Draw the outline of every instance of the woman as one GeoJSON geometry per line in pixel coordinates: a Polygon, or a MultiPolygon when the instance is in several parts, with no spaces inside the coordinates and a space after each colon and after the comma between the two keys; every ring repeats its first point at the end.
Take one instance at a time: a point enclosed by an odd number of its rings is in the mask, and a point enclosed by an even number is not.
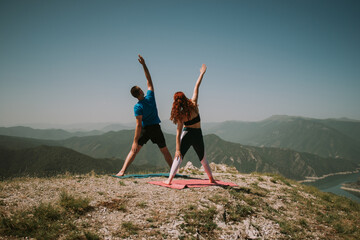
{"type": "Polygon", "coordinates": [[[170,171],[169,178],[163,182],[170,185],[188,149],[192,146],[196,152],[209,178],[210,183],[216,183],[212,175],[211,169],[205,157],[204,144],[201,128],[200,122],[200,118],[197,101],[198,101],[198,97],[199,87],[202,81],[203,76],[205,73],[207,68],[205,64],[203,64],[200,70],[200,75],[196,83],[193,94],[192,99],[188,99],[183,92],[179,92],[175,93],[174,100],[170,119],[177,125],[176,146],[176,150],[175,157],[170,171]]]}

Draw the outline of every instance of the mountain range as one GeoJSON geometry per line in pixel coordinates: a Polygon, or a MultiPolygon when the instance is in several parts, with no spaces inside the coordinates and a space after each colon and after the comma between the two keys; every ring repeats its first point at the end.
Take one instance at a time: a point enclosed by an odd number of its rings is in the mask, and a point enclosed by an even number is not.
{"type": "MultiPolygon", "coordinates": [[[[303,179],[307,176],[320,176],[331,173],[346,171],[352,171],[356,169],[357,164],[342,158],[321,157],[311,153],[299,152],[293,150],[268,147],[259,147],[247,146],[237,143],[228,142],[213,134],[203,136],[206,148],[206,156],[210,162],[219,163],[223,163],[234,167],[241,172],[246,173],[255,172],[265,172],[280,173],[286,177],[294,179],[303,179]]],[[[60,141],[61,145],[75,150],[87,155],[98,158],[112,157],[125,159],[130,149],[134,132],[133,130],[122,130],[124,131],[110,132],[99,136],[81,137],[70,138],[66,140],[60,141]]],[[[153,165],[157,167],[166,165],[162,155],[157,146],[148,142],[141,150],[136,158],[136,163],[140,165],[153,165]]],[[[200,163],[193,149],[190,149],[184,159],[183,165],[190,161],[196,166],[200,166],[200,163]]],[[[169,149],[171,153],[175,152],[175,135],[169,134],[165,134],[165,138],[169,149]]]]}
{"type": "MultiPolygon", "coordinates": [[[[279,173],[289,178],[300,180],[310,176],[317,177],[331,173],[347,171],[353,171],[359,166],[360,144],[360,122],[346,119],[332,119],[324,120],[284,116],[274,116],[259,122],[240,122],[204,123],[202,127],[205,134],[204,138],[207,158],[210,162],[221,163],[236,167],[239,171],[244,173],[255,172],[266,172],[279,173]]],[[[0,128],[0,140],[2,176],[6,176],[18,173],[36,173],[42,174],[53,172],[53,169],[58,169],[61,173],[67,169],[71,172],[81,173],[93,170],[100,172],[116,172],[120,168],[130,149],[135,130],[110,131],[105,133],[99,130],[88,132],[70,132],[59,129],[34,129],[27,127],[12,127],[10,128],[0,128]]],[[[169,169],[159,149],[149,141],[141,150],[130,170],[169,169]]],[[[201,166],[194,151],[190,149],[184,160],[183,165],[190,161],[196,166],[201,166]]],[[[169,149],[172,154],[175,150],[175,135],[165,133],[165,137],[169,149]]],[[[102,129],[108,129],[126,128],[126,125],[110,125],[102,129]]],[[[166,129],[170,125],[164,124],[166,129]]]]}
{"type": "Polygon", "coordinates": [[[38,139],[57,140],[67,139],[68,138],[77,136],[81,137],[82,136],[86,136],[99,135],[104,133],[104,131],[99,130],[85,131],[81,131],[71,132],[61,129],[34,129],[30,127],[18,126],[15,127],[0,127],[0,135],[1,135],[30,138],[38,139]]]}
{"type": "MultiPolygon", "coordinates": [[[[228,121],[219,123],[202,123],[202,127],[204,134],[215,134],[227,141],[239,143],[245,145],[283,148],[287,148],[302,152],[309,152],[323,157],[344,158],[359,163],[360,147],[360,121],[352,120],[343,118],[339,119],[318,119],[277,115],[262,121],[252,122],[228,121]]],[[[27,127],[12,127],[8,128],[0,127],[0,135],[15,136],[39,139],[58,140],[64,140],[73,137],[96,136],[112,131],[129,130],[135,127],[130,124],[112,124],[104,126],[99,130],[70,132],[60,129],[34,129],[27,127]]],[[[162,128],[165,132],[175,134],[176,127],[169,121],[166,120],[162,122],[162,128]]]]}
{"type": "MultiPolygon", "coordinates": [[[[1,155],[0,159],[3,169],[8,169],[1,175],[12,174],[26,171],[33,173],[38,169],[39,173],[48,172],[56,172],[54,170],[74,172],[82,173],[93,170],[97,172],[116,173],[120,168],[126,155],[130,149],[134,130],[124,130],[116,132],[111,132],[98,136],[76,137],[65,140],[56,141],[0,136],[1,155]]],[[[204,136],[207,158],[209,162],[220,163],[235,167],[239,171],[244,173],[257,172],[264,172],[279,173],[287,177],[298,180],[302,180],[309,176],[316,177],[335,172],[352,171],[356,170],[357,164],[345,159],[326,158],[311,154],[287,149],[247,146],[225,141],[213,134],[204,136]]],[[[147,171],[156,169],[169,170],[161,153],[155,145],[148,143],[141,150],[133,164],[137,170],[147,171]]],[[[183,167],[189,160],[196,166],[201,166],[194,151],[190,149],[183,161],[183,167]]],[[[171,154],[175,149],[175,136],[170,134],[164,134],[171,154]]]]}
{"type": "Polygon", "coordinates": [[[287,148],[302,152],[312,153],[323,157],[344,158],[360,164],[360,121],[344,119],[329,119],[323,120],[299,117],[283,116],[273,116],[260,122],[247,122],[229,121],[220,123],[204,124],[203,129],[204,133],[208,134],[212,133],[217,135],[225,140],[240,143],[246,145],[271,147],[282,148],[287,148]]]}

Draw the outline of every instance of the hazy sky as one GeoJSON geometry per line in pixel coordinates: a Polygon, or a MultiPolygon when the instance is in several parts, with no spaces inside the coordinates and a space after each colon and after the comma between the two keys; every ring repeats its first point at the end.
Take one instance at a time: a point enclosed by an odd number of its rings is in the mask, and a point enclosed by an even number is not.
{"type": "Polygon", "coordinates": [[[190,98],[202,63],[208,66],[200,91],[199,106],[203,121],[207,122],[231,120],[256,121],[278,114],[321,118],[346,117],[360,120],[360,1],[302,0],[247,0],[184,1],[90,0],[0,0],[0,126],[9,126],[29,123],[42,123],[65,124],[85,122],[134,122],[133,105],[138,101],[130,95],[129,89],[136,84],[146,90],[146,80],[141,66],[137,60],[137,54],[143,54],[153,79],[160,118],[164,120],[169,118],[173,94],[177,91],[184,91],[190,98]]]}

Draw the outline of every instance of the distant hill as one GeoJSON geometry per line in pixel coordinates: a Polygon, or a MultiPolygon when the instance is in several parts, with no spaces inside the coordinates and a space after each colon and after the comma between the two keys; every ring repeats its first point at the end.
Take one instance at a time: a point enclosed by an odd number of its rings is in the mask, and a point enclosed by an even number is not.
{"type": "Polygon", "coordinates": [[[59,142],[52,140],[35,139],[31,138],[18,137],[10,136],[6,136],[0,135],[0,147],[8,148],[9,149],[16,150],[28,148],[31,148],[43,145],[54,146],[59,146],[59,142]]]}
{"type": "Polygon", "coordinates": [[[114,131],[126,130],[133,129],[134,129],[136,124],[135,123],[135,122],[131,124],[112,124],[108,125],[100,130],[105,133],[107,132],[114,131]]]}
{"type": "Polygon", "coordinates": [[[332,119],[318,120],[314,119],[314,121],[318,121],[318,122],[323,124],[349,136],[354,139],[360,142],[360,121],[358,121],[347,119],[332,119]]]}
{"type": "Polygon", "coordinates": [[[82,122],[78,123],[66,124],[61,124],[41,123],[28,123],[20,126],[25,126],[30,127],[36,129],[62,129],[71,132],[83,132],[97,130],[101,131],[104,128],[109,125],[113,124],[113,122],[98,122],[94,123],[88,122],[82,122]]]}
{"type": "Polygon", "coordinates": [[[108,159],[95,159],[85,155],[63,147],[45,146],[38,146],[38,147],[26,149],[14,150],[4,148],[0,148],[0,163],[1,169],[0,174],[2,177],[6,177],[20,175],[25,175],[48,176],[67,172],[74,173],[87,173],[93,170],[98,173],[107,173],[119,168],[121,162],[108,159]]]}
{"type": "MultiPolygon", "coordinates": [[[[75,174],[81,174],[88,173],[92,171],[99,174],[115,174],[119,171],[125,160],[115,159],[96,159],[67,148],[55,146],[39,146],[31,148],[21,149],[10,149],[0,146],[0,178],[4,178],[22,176],[51,176],[59,174],[63,174],[67,172],[75,174]]],[[[128,173],[143,171],[144,168],[149,171],[154,171],[163,170],[163,168],[156,168],[152,166],[138,166],[134,164],[130,166],[128,173]]]]}
{"type": "Polygon", "coordinates": [[[258,122],[240,122],[232,121],[209,125],[203,123],[204,133],[213,133],[228,141],[235,142],[247,145],[283,148],[287,148],[302,152],[309,152],[324,157],[345,158],[360,164],[360,142],[356,139],[360,139],[360,122],[347,120],[321,120],[298,117],[280,116],[274,116],[265,120],[258,122]]]}
{"type": "Polygon", "coordinates": [[[288,178],[297,180],[301,180],[306,177],[313,176],[317,177],[332,173],[347,171],[354,171],[358,166],[358,165],[348,160],[331,158],[324,158],[313,154],[302,152],[297,152],[293,150],[267,147],[258,147],[246,146],[236,143],[227,142],[215,135],[206,135],[204,139],[207,149],[207,157],[210,162],[218,163],[236,167],[237,170],[243,173],[259,172],[278,173],[288,178]]]}
{"type": "Polygon", "coordinates": [[[0,127],[0,135],[12,136],[30,138],[38,139],[59,140],[70,138],[76,136],[87,136],[103,134],[104,132],[97,130],[90,131],[86,132],[70,132],[60,129],[35,129],[28,127],[18,126],[16,127],[0,127]]]}
{"type": "MultiPolygon", "coordinates": [[[[132,143],[134,135],[134,130],[121,130],[123,131],[114,132],[112,131],[99,136],[77,137],[72,138],[61,141],[58,142],[62,146],[73,149],[84,154],[97,158],[118,158],[125,159],[131,148],[132,143]]],[[[167,165],[162,154],[156,145],[152,144],[151,139],[141,150],[137,156],[135,162],[139,165],[151,165],[159,167],[167,165]]],[[[173,155],[175,148],[175,137],[176,136],[164,133],[165,137],[168,147],[173,155]]]]}

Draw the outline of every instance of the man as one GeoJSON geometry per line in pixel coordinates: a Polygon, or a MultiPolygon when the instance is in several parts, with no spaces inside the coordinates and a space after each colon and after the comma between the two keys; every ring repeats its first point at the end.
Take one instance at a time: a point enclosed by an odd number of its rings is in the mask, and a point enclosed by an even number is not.
{"type": "Polygon", "coordinates": [[[124,164],[122,168],[116,176],[123,176],[125,172],[128,167],[134,160],[136,155],[140,150],[144,144],[146,144],[149,139],[154,143],[156,143],[163,154],[166,161],[171,168],[172,164],[172,158],[170,153],[166,145],[165,139],[162,131],[159,124],[161,122],[159,118],[155,100],[154,89],[151,77],[147,67],[144,60],[140,54],[138,60],[143,67],[147,81],[148,90],[145,97],[141,88],[137,86],[132,87],[131,92],[132,95],[140,101],[134,106],[134,111],[136,119],[136,126],[134,138],[132,148],[127,156],[124,164]]]}

